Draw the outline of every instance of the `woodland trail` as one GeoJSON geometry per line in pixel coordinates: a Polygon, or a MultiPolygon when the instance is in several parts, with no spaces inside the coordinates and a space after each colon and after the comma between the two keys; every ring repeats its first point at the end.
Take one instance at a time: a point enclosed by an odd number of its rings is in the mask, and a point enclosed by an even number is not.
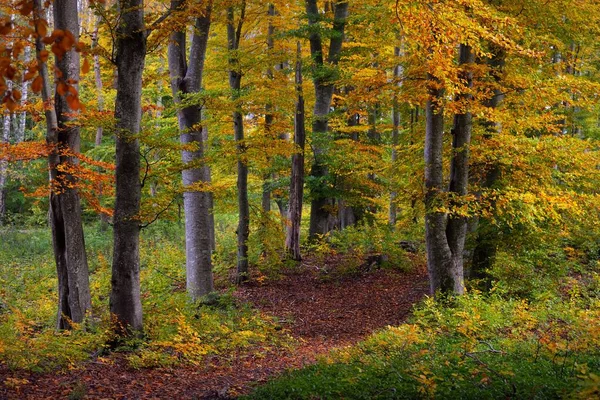
{"type": "Polygon", "coordinates": [[[270,349],[234,354],[226,359],[222,356],[208,358],[204,367],[183,367],[137,370],[129,367],[121,356],[112,356],[112,365],[96,362],[88,362],[81,368],[58,374],[13,373],[0,368],[0,399],[60,399],[65,398],[100,399],[230,399],[248,392],[255,386],[291,368],[298,368],[313,362],[321,355],[327,354],[330,350],[353,344],[375,331],[388,325],[397,325],[406,319],[412,308],[428,291],[427,276],[424,270],[405,272],[388,269],[364,269],[359,274],[343,274],[343,260],[333,257],[317,264],[307,260],[297,270],[286,273],[280,280],[249,284],[236,290],[234,296],[243,301],[248,301],[267,314],[277,317],[281,324],[298,341],[294,349],[270,349]],[[19,379],[27,379],[28,383],[19,387],[18,391],[7,387],[4,383],[7,376],[19,379]],[[79,393],[84,397],[75,397],[79,393]]]}

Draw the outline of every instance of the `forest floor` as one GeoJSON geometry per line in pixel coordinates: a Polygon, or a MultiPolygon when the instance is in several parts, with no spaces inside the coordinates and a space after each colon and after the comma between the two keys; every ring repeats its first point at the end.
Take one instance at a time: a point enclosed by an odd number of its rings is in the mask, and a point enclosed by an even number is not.
{"type": "Polygon", "coordinates": [[[406,319],[412,308],[428,291],[427,277],[424,268],[411,272],[365,267],[351,274],[344,271],[343,258],[333,256],[318,262],[308,259],[299,267],[284,274],[281,279],[250,283],[237,289],[233,295],[241,301],[249,302],[266,314],[277,317],[281,324],[296,340],[295,347],[282,349],[255,349],[226,357],[222,355],[207,358],[204,367],[197,366],[147,369],[132,369],[123,356],[116,354],[110,357],[110,362],[89,361],[80,367],[65,372],[41,374],[9,371],[0,367],[0,399],[203,399],[229,399],[248,392],[255,386],[291,368],[298,368],[314,362],[320,356],[334,349],[354,344],[373,332],[388,325],[397,325],[406,319]],[[6,383],[8,376],[13,384],[8,387],[6,383]]]}

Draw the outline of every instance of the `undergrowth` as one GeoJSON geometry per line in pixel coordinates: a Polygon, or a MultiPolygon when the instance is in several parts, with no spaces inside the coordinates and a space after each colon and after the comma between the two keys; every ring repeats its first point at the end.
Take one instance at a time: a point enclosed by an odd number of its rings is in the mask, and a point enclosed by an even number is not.
{"type": "Polygon", "coordinates": [[[86,245],[88,254],[93,310],[86,323],[74,326],[73,331],[55,332],[57,282],[49,229],[37,228],[24,231],[3,231],[0,252],[0,361],[11,368],[38,371],[48,371],[66,367],[74,367],[84,361],[105,357],[112,351],[122,351],[132,367],[137,368],[199,363],[208,355],[218,354],[224,356],[246,349],[258,351],[271,346],[286,346],[291,343],[290,338],[280,331],[276,322],[234,299],[230,292],[224,291],[196,303],[189,302],[185,290],[185,250],[181,244],[182,227],[172,223],[158,223],[143,231],[140,249],[142,302],[144,313],[144,337],[125,342],[115,349],[110,349],[107,344],[114,342],[111,331],[108,304],[110,290],[111,242],[110,232],[100,232],[96,226],[86,227],[86,245]]]}
{"type": "Polygon", "coordinates": [[[522,300],[510,300],[494,294],[487,296],[475,292],[461,298],[437,302],[430,298],[416,309],[410,322],[396,327],[389,327],[356,346],[336,351],[321,360],[315,365],[290,373],[259,388],[248,398],[255,399],[466,399],[546,399],[561,398],[584,399],[597,398],[600,394],[600,302],[597,298],[583,307],[581,297],[575,296],[566,301],[556,298],[535,304],[522,300]]]}

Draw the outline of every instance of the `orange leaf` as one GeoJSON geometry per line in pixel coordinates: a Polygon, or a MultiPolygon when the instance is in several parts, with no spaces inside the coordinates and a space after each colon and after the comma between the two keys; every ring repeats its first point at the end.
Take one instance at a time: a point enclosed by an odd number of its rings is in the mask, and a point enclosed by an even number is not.
{"type": "Polygon", "coordinates": [[[33,9],[33,1],[24,1],[21,3],[21,7],[19,11],[21,15],[26,16],[28,16],[31,12],[33,9]]]}
{"type": "Polygon", "coordinates": [[[16,59],[17,59],[24,49],[24,46],[22,42],[16,42],[13,48],[13,58],[16,59]]]}
{"type": "Polygon", "coordinates": [[[5,35],[9,34],[12,30],[12,24],[10,21],[6,23],[2,25],[1,23],[0,25],[0,35],[5,35]]]}
{"type": "Polygon", "coordinates": [[[35,22],[35,28],[36,32],[39,36],[43,38],[47,35],[47,31],[48,25],[46,20],[44,19],[37,19],[35,22]]]}
{"type": "Polygon", "coordinates": [[[16,70],[13,66],[9,65],[5,68],[4,75],[5,76],[12,81],[15,76],[16,72],[16,70]]]}
{"type": "Polygon", "coordinates": [[[43,83],[43,80],[41,76],[37,76],[33,81],[31,85],[31,88],[33,92],[38,93],[41,91],[43,83]]]}
{"type": "Polygon", "coordinates": [[[30,69],[24,76],[24,80],[26,81],[30,80],[36,75],[36,71],[31,71],[30,69]]]}
{"type": "Polygon", "coordinates": [[[68,91],[68,87],[64,82],[60,81],[57,85],[57,93],[62,96],[64,96],[67,92],[68,91]]]}
{"type": "Polygon", "coordinates": [[[81,109],[81,104],[77,96],[68,96],[66,99],[67,103],[70,108],[71,109],[76,111],[77,110],[81,109]]]}
{"type": "Polygon", "coordinates": [[[39,55],[39,57],[42,62],[46,62],[47,61],[49,56],[49,52],[46,50],[42,50],[39,55]]]}
{"type": "Polygon", "coordinates": [[[86,74],[88,73],[90,69],[90,65],[88,60],[89,59],[85,58],[82,65],[81,72],[82,74],[86,74]]]}
{"type": "Polygon", "coordinates": [[[73,35],[70,31],[66,30],[65,32],[64,30],[64,35],[60,43],[60,45],[64,52],[70,51],[76,41],[74,36],[73,35]]]}
{"type": "Polygon", "coordinates": [[[17,104],[11,97],[7,96],[4,99],[4,101],[8,110],[13,113],[17,106],[17,104]]]}
{"type": "Polygon", "coordinates": [[[17,89],[13,89],[12,94],[13,99],[17,101],[19,101],[20,100],[22,96],[20,91],[17,89]]]}

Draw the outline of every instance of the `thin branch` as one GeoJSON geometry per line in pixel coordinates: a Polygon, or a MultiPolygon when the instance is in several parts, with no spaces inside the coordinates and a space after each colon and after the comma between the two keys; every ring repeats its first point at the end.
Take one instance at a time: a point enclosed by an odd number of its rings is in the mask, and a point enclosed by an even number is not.
{"type": "Polygon", "coordinates": [[[172,14],[174,10],[170,8],[162,15],[147,28],[146,27],[145,34],[146,38],[151,34],[153,30],[154,30],[172,14]]]}
{"type": "Polygon", "coordinates": [[[143,229],[147,227],[158,220],[158,219],[162,214],[166,212],[175,201],[176,197],[173,197],[167,205],[167,206],[160,211],[156,214],[155,214],[154,218],[147,223],[145,224],[140,225],[140,229],[143,229]]]}

